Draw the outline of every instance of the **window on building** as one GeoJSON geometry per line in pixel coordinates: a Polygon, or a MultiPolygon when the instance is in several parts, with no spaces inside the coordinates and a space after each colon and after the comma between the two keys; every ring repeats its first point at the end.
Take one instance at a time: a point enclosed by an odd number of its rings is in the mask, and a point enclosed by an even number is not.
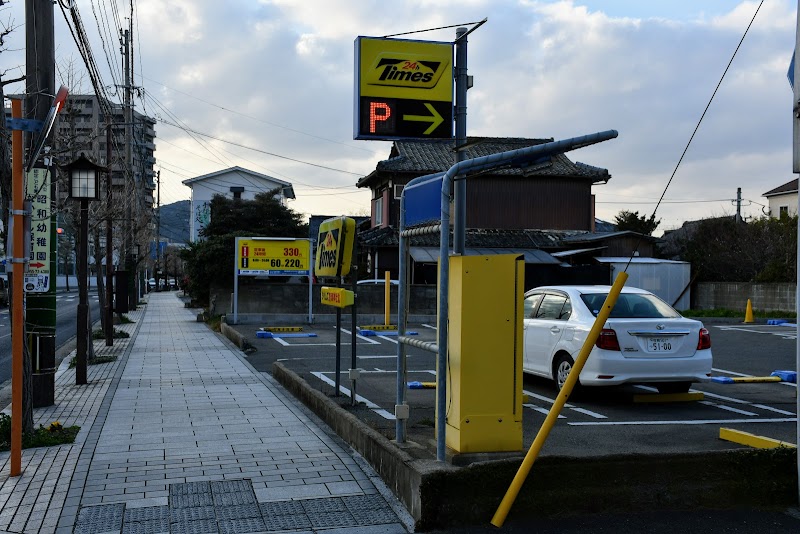
{"type": "Polygon", "coordinates": [[[374,214],[375,226],[379,226],[383,224],[383,197],[378,198],[374,199],[373,212],[374,214]]]}
{"type": "Polygon", "coordinates": [[[229,188],[233,195],[233,199],[240,200],[242,199],[242,194],[244,190],[244,186],[233,186],[229,188]]]}
{"type": "Polygon", "coordinates": [[[788,210],[788,206],[780,206],[779,209],[779,217],[781,218],[788,217],[789,215],[788,210]]]}

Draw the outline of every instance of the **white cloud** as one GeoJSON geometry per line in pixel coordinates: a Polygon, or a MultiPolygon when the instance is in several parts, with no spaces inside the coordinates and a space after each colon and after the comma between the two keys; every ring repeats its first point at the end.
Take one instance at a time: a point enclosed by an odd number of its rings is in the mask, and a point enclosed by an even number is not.
{"type": "MultiPolygon", "coordinates": [[[[359,34],[376,36],[490,19],[469,36],[469,69],[475,84],[468,97],[468,134],[479,136],[569,137],[616,128],[620,138],[569,154],[572,159],[607,168],[613,177],[607,185],[597,187],[598,215],[610,221],[622,208],[649,214],[666,184],[758,2],[643,2],[559,1],[424,0],[380,1],[311,0],[137,1],[135,79],[150,95],[138,109],[171,121],[173,114],[196,130],[260,149],[256,152],[210,140],[199,143],[179,129],[159,122],[156,158],[161,165],[167,203],[189,195],[181,180],[236,164],[294,182],[298,198],[291,206],[304,213],[340,214],[369,209],[369,194],[352,185],[389,154],[389,142],[352,141],[353,41],[359,34]],[[345,171],[340,173],[263,154],[268,152],[345,171]]],[[[791,95],[785,73],[795,40],[795,3],[788,0],[766,1],[729,71],[665,197],[698,202],[661,206],[662,229],[733,207],[727,202],[699,202],[733,198],[739,185],[745,197],[764,204],[762,193],[793,178],[791,171],[791,95]]],[[[90,1],[77,1],[107,86],[120,83],[109,75],[90,1]]],[[[59,60],[75,55],[65,24],[56,10],[56,38],[59,60]]],[[[456,28],[405,36],[412,39],[453,40],[456,28]]],[[[3,53],[3,64],[12,65],[25,61],[10,51],[3,53]]],[[[10,3],[17,21],[24,20],[23,1],[10,3]]],[[[23,48],[24,32],[14,34],[8,48],[23,48]]],[[[119,65],[116,30],[107,45],[119,65]]],[[[752,203],[747,213],[760,214],[760,207],[752,203]]]]}

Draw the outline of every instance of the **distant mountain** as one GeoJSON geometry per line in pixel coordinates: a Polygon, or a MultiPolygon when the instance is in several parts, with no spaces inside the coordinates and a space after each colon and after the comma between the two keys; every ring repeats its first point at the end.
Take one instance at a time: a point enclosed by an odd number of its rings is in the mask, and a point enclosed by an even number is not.
{"type": "Polygon", "coordinates": [[[171,242],[178,243],[189,243],[189,230],[191,209],[189,200],[184,200],[169,204],[160,207],[160,235],[171,242]]]}

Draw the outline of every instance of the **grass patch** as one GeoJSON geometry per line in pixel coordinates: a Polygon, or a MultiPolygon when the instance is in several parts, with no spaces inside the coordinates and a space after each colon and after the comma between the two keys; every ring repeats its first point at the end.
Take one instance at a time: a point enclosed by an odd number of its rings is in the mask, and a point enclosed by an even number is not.
{"type": "Polygon", "coordinates": [[[208,325],[213,331],[217,332],[221,332],[221,324],[223,316],[221,315],[213,315],[215,316],[208,317],[206,321],[208,325]]]}
{"type": "Polygon", "coordinates": [[[122,313],[119,317],[119,324],[132,324],[135,322],[134,321],[130,319],[127,315],[123,314],[122,313]]]}
{"type": "MultiPolygon", "coordinates": [[[[123,339],[130,338],[130,334],[126,332],[120,330],[114,329],[112,337],[114,339],[123,339]]],[[[92,333],[92,339],[95,340],[105,339],[105,334],[103,330],[94,330],[92,333]]]]}
{"type": "MultiPolygon", "coordinates": [[[[106,356],[100,356],[93,359],[87,359],[87,365],[95,365],[114,362],[119,358],[113,355],[108,355],[106,356]]],[[[77,361],[77,355],[70,360],[69,368],[71,369],[76,367],[77,361]]]]}
{"type": "MultiPolygon", "coordinates": [[[[60,422],[56,421],[46,427],[41,425],[30,434],[23,434],[22,439],[22,448],[28,448],[53,446],[73,443],[80,429],[78,426],[63,427],[60,422]]],[[[0,451],[6,451],[10,450],[11,437],[11,417],[6,414],[0,414],[0,451]]]]}
{"type": "MultiPolygon", "coordinates": [[[[723,309],[696,310],[691,309],[679,312],[686,317],[715,317],[738,318],[744,318],[746,310],[744,309],[739,310],[723,309]]],[[[762,311],[753,309],[753,314],[754,318],[796,318],[796,312],[792,311],[762,311]]]]}

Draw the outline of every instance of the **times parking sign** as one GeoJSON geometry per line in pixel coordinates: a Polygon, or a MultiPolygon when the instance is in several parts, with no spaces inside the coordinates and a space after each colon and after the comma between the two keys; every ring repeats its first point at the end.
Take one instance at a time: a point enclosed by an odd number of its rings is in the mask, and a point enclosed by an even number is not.
{"type": "Polygon", "coordinates": [[[354,124],[354,139],[392,140],[397,139],[449,139],[453,137],[453,43],[366,37],[358,37],[355,42],[355,66],[356,80],[354,124]]]}

